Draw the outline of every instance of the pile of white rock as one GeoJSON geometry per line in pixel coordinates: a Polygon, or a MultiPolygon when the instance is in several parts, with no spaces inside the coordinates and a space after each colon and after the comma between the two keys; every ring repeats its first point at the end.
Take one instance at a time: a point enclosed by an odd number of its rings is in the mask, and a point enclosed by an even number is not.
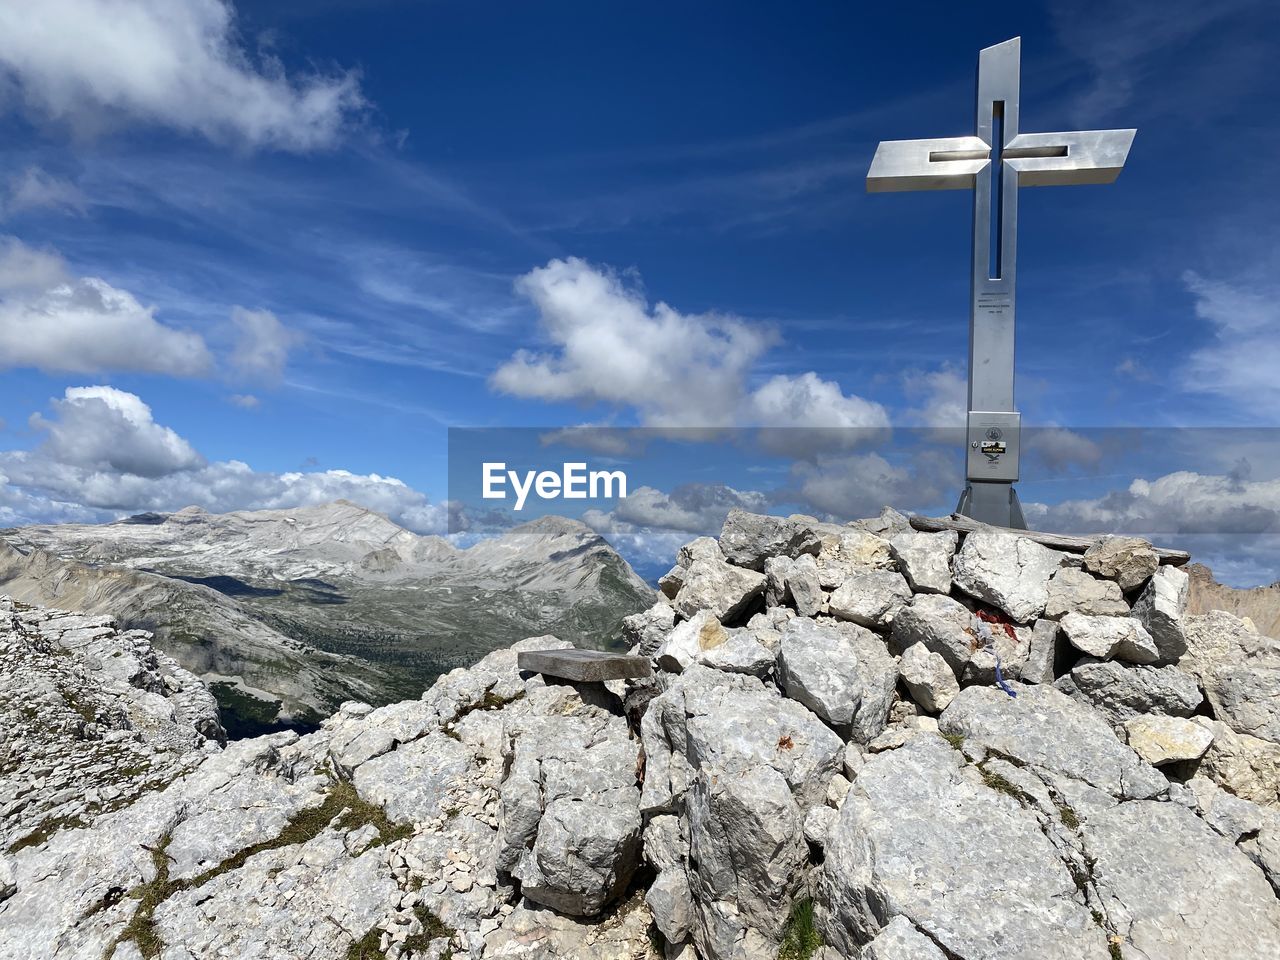
{"type": "Polygon", "coordinates": [[[481,958],[752,960],[779,956],[884,960],[1260,958],[1280,955],[1280,645],[1228,614],[1185,617],[1187,577],[1142,541],[1111,538],[1075,555],[1002,531],[924,533],[893,511],[846,525],[732,512],[719,538],[690,542],[661,583],[663,600],[625,622],[625,643],[654,662],[653,678],[580,685],[518,672],[517,652],[567,646],[552,637],[532,638],[443,677],[420,698],[376,709],[350,702],[309,736],[284,733],[208,749],[190,769],[90,822],[58,824],[0,854],[0,958],[72,957],[481,958]]]}

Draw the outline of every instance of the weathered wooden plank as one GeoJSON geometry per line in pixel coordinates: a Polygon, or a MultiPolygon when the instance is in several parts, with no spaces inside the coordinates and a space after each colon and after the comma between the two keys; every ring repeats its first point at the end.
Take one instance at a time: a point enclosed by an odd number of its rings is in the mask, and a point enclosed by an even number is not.
{"type": "Polygon", "coordinates": [[[571,648],[518,652],[518,667],[521,671],[537,673],[578,682],[602,682],[610,680],[649,677],[652,673],[652,667],[649,659],[645,657],[571,648]]]}
{"type": "MultiPolygon", "coordinates": [[[[927,532],[954,530],[966,533],[982,529],[998,530],[1025,537],[1043,545],[1068,552],[1083,553],[1106,535],[1078,536],[991,526],[958,514],[943,518],[934,518],[919,516],[909,516],[910,525],[915,529],[927,532]]],[[[1191,560],[1190,554],[1184,551],[1154,547],[1162,564],[1183,565],[1191,560]]]]}

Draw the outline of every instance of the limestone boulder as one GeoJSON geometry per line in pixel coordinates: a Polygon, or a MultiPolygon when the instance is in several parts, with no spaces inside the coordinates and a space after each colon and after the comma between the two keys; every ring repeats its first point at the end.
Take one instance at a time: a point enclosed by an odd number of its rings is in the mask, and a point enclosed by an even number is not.
{"type": "Polygon", "coordinates": [[[1280,656],[1254,657],[1244,661],[1219,663],[1202,675],[1205,694],[1217,718],[1239,733],[1280,744],[1280,656]]]}
{"type": "Polygon", "coordinates": [[[1191,717],[1204,699],[1194,677],[1174,665],[1159,667],[1086,659],[1080,662],[1065,676],[1057,681],[1057,687],[1070,696],[1093,707],[1115,726],[1137,716],[1151,714],[1175,717],[1191,717]]]}
{"type": "Polygon", "coordinates": [[[765,601],[767,607],[778,607],[791,603],[791,594],[787,579],[795,562],[792,558],[784,556],[768,557],[764,564],[763,571],[766,577],[765,601]]]}
{"type": "Polygon", "coordinates": [[[766,581],[764,574],[712,558],[694,560],[685,572],[684,581],[672,603],[677,613],[686,618],[691,618],[700,611],[707,610],[717,619],[725,622],[733,620],[743,613],[764,593],[766,581]]]}
{"type": "Polygon", "coordinates": [[[806,553],[816,554],[821,546],[817,535],[808,525],[786,518],[748,513],[735,507],[727,516],[720,534],[719,546],[724,556],[730,563],[755,570],[763,570],[767,558],[778,556],[793,558],[806,553]]]}
{"type": "Polygon", "coordinates": [[[1189,599],[1190,579],[1185,570],[1165,564],[1157,569],[1134,604],[1132,615],[1141,622],[1156,643],[1162,662],[1177,662],[1187,650],[1187,640],[1183,623],[1189,599]]]}
{"type": "Polygon", "coordinates": [[[897,678],[897,667],[881,641],[864,629],[851,625],[840,627],[830,621],[823,623],[798,617],[789,623],[783,633],[777,668],[779,686],[786,696],[803,704],[845,739],[853,738],[865,743],[884,730],[897,678]]]}
{"type": "Polygon", "coordinates": [[[1047,619],[1058,620],[1070,613],[1077,613],[1089,616],[1127,616],[1131,613],[1118,584],[1113,581],[1098,578],[1081,569],[1065,567],[1053,573],[1048,585],[1048,595],[1044,615],[1047,619]]]}
{"type": "Polygon", "coordinates": [[[827,605],[832,616],[872,629],[889,629],[897,613],[912,597],[911,589],[902,575],[893,571],[866,568],[854,570],[832,594],[827,605]]]}
{"type": "Polygon", "coordinates": [[[686,804],[690,833],[690,884],[695,914],[693,940],[702,957],[724,960],[743,955],[749,944],[762,942],[777,946],[793,899],[799,889],[808,855],[803,833],[803,814],[785,778],[772,766],[763,763],[730,771],[704,766],[693,781],[686,804]]]}
{"type": "Polygon", "coordinates": [[[687,568],[696,561],[705,559],[722,560],[726,559],[719,542],[715,538],[704,536],[696,538],[680,547],[677,553],[677,565],[687,568]]]}
{"type": "Polygon", "coordinates": [[[1153,639],[1138,620],[1128,617],[1100,616],[1088,616],[1078,613],[1069,613],[1061,619],[1061,628],[1064,635],[1071,644],[1084,653],[1101,660],[1115,659],[1137,664],[1152,664],[1160,660],[1160,654],[1153,639]]]}
{"type": "Polygon", "coordinates": [[[1016,622],[1028,623],[1043,615],[1048,598],[1050,577],[1063,566],[1063,555],[1027,538],[992,530],[983,530],[968,534],[954,561],[954,582],[957,587],[971,596],[1001,609],[1016,622]]]}
{"type": "Polygon", "coordinates": [[[890,543],[893,558],[913,591],[943,594],[948,594],[951,588],[952,574],[951,563],[957,548],[959,536],[956,531],[928,532],[910,530],[895,535],[890,543]]]}
{"type": "Polygon", "coordinates": [[[928,649],[922,642],[911,646],[902,656],[899,666],[900,675],[915,701],[928,712],[937,713],[949,706],[959,692],[959,684],[951,668],[941,655],[928,649]]]}
{"type": "Polygon", "coordinates": [[[950,597],[931,594],[915,595],[896,615],[890,637],[890,648],[900,654],[919,642],[928,650],[940,654],[959,678],[976,648],[977,638],[975,618],[969,609],[950,597]]]}
{"type": "Polygon", "coordinates": [[[1109,724],[1089,707],[1082,705],[1050,686],[1014,684],[1018,696],[1013,699],[997,688],[979,686],[964,688],[939,719],[940,730],[1013,762],[1052,775],[1079,781],[1116,799],[1143,799],[1163,795],[1169,787],[1164,777],[1117,738],[1109,724]]]}
{"type": "Polygon", "coordinates": [[[568,700],[574,711],[565,715],[540,711],[514,716],[503,728],[508,740],[503,764],[510,770],[500,789],[504,822],[497,843],[497,862],[520,881],[522,894],[531,901],[574,916],[593,916],[623,892],[638,866],[641,840],[640,793],[636,780],[640,746],[630,737],[625,718],[598,708],[579,707],[577,700],[568,700]]]}
{"type": "Polygon", "coordinates": [[[674,609],[667,602],[658,602],[647,610],[623,618],[622,625],[623,639],[628,648],[636,648],[640,656],[653,657],[676,623],[674,609]]]}
{"type": "Polygon", "coordinates": [[[730,635],[711,610],[705,609],[694,613],[691,617],[672,628],[658,649],[655,658],[660,668],[669,672],[678,673],[707,653],[728,642],[730,635]]]}
{"type": "Polygon", "coordinates": [[[1053,683],[1059,652],[1059,642],[1060,630],[1057,622],[1042,618],[1035,621],[1031,629],[1025,657],[1019,669],[1019,678],[1028,683],[1053,683]]]}
{"type": "Polygon", "coordinates": [[[1160,559],[1149,542],[1139,538],[1112,536],[1102,539],[1086,550],[1083,559],[1084,569],[1107,579],[1116,581],[1122,590],[1127,592],[1141,585],[1157,571],[1160,559]]]}
{"type": "Polygon", "coordinates": [[[863,946],[875,940],[887,918],[904,917],[945,955],[980,960],[1020,956],[1066,960],[1107,956],[1105,933],[1094,921],[1070,871],[1034,815],[1010,794],[990,788],[959,752],[937,735],[920,735],[899,748],[872,755],[858,775],[828,836],[814,896],[816,921],[826,942],[846,956],[859,956],[863,946]]]}
{"type": "Polygon", "coordinates": [[[1187,616],[1183,622],[1188,651],[1179,659],[1179,666],[1200,677],[1206,676],[1219,664],[1233,664],[1251,660],[1268,661],[1280,654],[1280,641],[1261,635],[1250,622],[1224,611],[1212,610],[1204,614],[1187,616]]]}
{"type": "Polygon", "coordinates": [[[770,674],[774,668],[776,657],[775,653],[757,641],[749,631],[741,630],[733,633],[725,642],[701,651],[695,657],[697,662],[713,668],[730,672],[748,674],[763,678],[770,674]]]}
{"type": "Polygon", "coordinates": [[[785,779],[802,810],[825,801],[826,784],[842,765],[844,744],[836,733],[805,706],[780,694],[754,677],[694,665],[670,682],[665,692],[651,701],[640,726],[646,761],[641,805],[648,814],[679,811],[696,772],[706,765],[728,772],[767,763],[785,779]]]}
{"type": "Polygon", "coordinates": [[[1280,954],[1280,906],[1262,871],[1239,850],[1184,807],[1176,804],[1139,801],[1121,804],[1090,817],[1082,827],[1083,844],[1092,867],[1091,880],[1099,895],[1099,907],[1109,927],[1120,935],[1121,955],[1176,960],[1201,960],[1207,956],[1227,960],[1253,960],[1280,954]]]}
{"type": "Polygon", "coordinates": [[[793,516],[793,520],[804,523],[820,537],[820,548],[816,556],[821,586],[827,590],[836,589],[853,571],[861,569],[892,569],[895,565],[889,540],[875,533],[858,527],[821,522],[811,517],[793,516]]]}
{"type": "Polygon", "coordinates": [[[1212,742],[1197,770],[1234,795],[1261,805],[1280,809],[1280,747],[1273,742],[1234,732],[1227,724],[1204,717],[1195,717],[1194,722],[1202,725],[1213,734],[1212,742]]]}
{"type": "Polygon", "coordinates": [[[800,617],[815,617],[821,610],[825,601],[816,558],[810,554],[801,554],[792,564],[785,578],[786,592],[800,617]]]}
{"type": "Polygon", "coordinates": [[[1127,720],[1124,725],[1128,744],[1140,757],[1157,767],[1176,762],[1196,760],[1203,756],[1212,743],[1213,735],[1211,731],[1189,719],[1177,717],[1144,715],[1127,720]]]}

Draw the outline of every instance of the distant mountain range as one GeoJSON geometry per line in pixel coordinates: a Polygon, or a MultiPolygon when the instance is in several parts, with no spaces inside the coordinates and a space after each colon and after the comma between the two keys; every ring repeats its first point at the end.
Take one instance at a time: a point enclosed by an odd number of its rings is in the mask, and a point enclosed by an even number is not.
{"type": "Polygon", "coordinates": [[[0,591],[22,601],[117,617],[123,626],[154,631],[157,646],[207,682],[216,693],[231,736],[258,733],[279,725],[308,727],[346,698],[382,703],[419,695],[438,675],[526,637],[551,633],[581,646],[604,647],[618,644],[620,618],[651,605],[656,594],[602,538],[580,522],[549,516],[461,550],[441,537],[416,535],[364,507],[342,500],[316,507],[216,514],[190,507],[172,514],[145,514],[108,524],[32,526],[0,530],[0,591]]]}

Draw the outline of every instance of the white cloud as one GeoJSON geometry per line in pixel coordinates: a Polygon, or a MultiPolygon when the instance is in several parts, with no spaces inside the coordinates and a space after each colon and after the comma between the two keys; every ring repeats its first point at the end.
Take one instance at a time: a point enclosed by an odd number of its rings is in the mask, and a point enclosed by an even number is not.
{"type": "Polygon", "coordinates": [[[967,422],[968,398],[967,378],[954,368],[948,365],[931,372],[911,371],[904,376],[904,390],[914,404],[907,412],[907,417],[912,423],[931,428],[964,428],[967,422]]]}
{"type": "Polygon", "coordinates": [[[1244,407],[1263,419],[1271,419],[1280,409],[1280,379],[1275,374],[1280,368],[1280,307],[1277,300],[1280,290],[1246,282],[1230,283],[1206,279],[1190,270],[1182,278],[1196,298],[1196,314],[1211,324],[1214,330],[1213,342],[1193,352],[1183,372],[1184,386],[1189,390],[1220,395],[1244,407]]]}
{"type": "Polygon", "coordinates": [[[748,401],[749,422],[765,428],[759,435],[761,445],[771,452],[803,458],[817,451],[830,451],[852,448],[885,436],[888,425],[888,415],[880,404],[855,396],[845,396],[838,384],[821,379],[816,373],[809,372],[796,376],[775,375],[751,394],[748,401]]]}
{"type": "Polygon", "coordinates": [[[256,471],[239,460],[207,462],[179,434],[154,422],[149,408],[138,396],[107,387],[70,388],[63,400],[52,401],[53,417],[33,417],[32,425],[48,434],[36,450],[0,452],[0,519],[9,524],[69,520],[108,520],[124,514],[148,511],[167,512],[194,504],[215,512],[245,509],[284,508],[320,504],[342,497],[382,513],[416,532],[443,533],[447,522],[447,509],[396,478],[372,474],[362,475],[339,469],[279,473],[256,471]]]}
{"type": "Polygon", "coordinates": [[[670,566],[680,546],[696,536],[718,534],[729,511],[736,507],[755,512],[768,512],[770,502],[767,493],[739,490],[723,484],[690,483],[676,487],[668,493],[646,485],[633,490],[609,512],[589,508],[580,518],[605,538],[637,568],[646,573],[662,572],[670,566]]]}
{"type": "Polygon", "coordinates": [[[156,372],[184,376],[207,373],[213,362],[203,339],[194,332],[175,330],[156,321],[153,308],[144,306],[133,296],[96,277],[71,278],[65,262],[53,252],[33,250],[14,238],[0,239],[0,366],[93,373],[109,370],[156,372]]]}
{"type": "Polygon", "coordinates": [[[1033,504],[1028,515],[1043,519],[1045,527],[1082,532],[1113,530],[1144,534],[1212,534],[1219,535],[1280,534],[1280,479],[1250,480],[1246,467],[1229,474],[1203,474],[1192,471],[1176,471],[1152,480],[1136,478],[1124,489],[1114,490],[1098,498],[1072,500],[1053,505],[1033,504]]]}
{"type": "Polygon", "coordinates": [[[355,72],[288,76],[278,59],[250,56],[236,30],[234,8],[225,0],[39,0],[33,3],[0,3],[0,76],[9,81],[32,112],[69,125],[79,133],[92,133],[109,124],[130,120],[159,125],[219,142],[302,151],[334,145],[349,117],[364,106],[355,72]]]}
{"type": "Polygon", "coordinates": [[[8,197],[4,204],[4,213],[8,215],[41,209],[50,209],[72,213],[84,213],[87,205],[86,199],[78,187],[66,180],[52,175],[36,166],[29,166],[23,171],[10,178],[8,186],[8,197]]]}
{"type": "Polygon", "coordinates": [[[1103,460],[1104,452],[1100,444],[1091,438],[1069,429],[1058,427],[1025,429],[1023,433],[1024,454],[1035,454],[1051,472],[1060,472],[1075,466],[1088,468],[1098,466],[1103,460]]]}
{"type": "Polygon", "coordinates": [[[798,462],[792,466],[792,479],[796,498],[821,513],[844,520],[877,515],[884,505],[906,505],[918,502],[918,497],[914,495],[916,480],[909,469],[891,464],[878,453],[821,457],[815,462],[798,462]]]}
{"type": "Polygon", "coordinates": [[[499,390],[521,396],[554,401],[602,402],[635,407],[647,424],[659,426],[730,426],[743,399],[747,371],[775,339],[772,332],[731,317],[712,314],[683,314],[661,302],[651,308],[639,291],[627,288],[616,274],[594,268],[581,259],[554,260],[520,278],[516,289],[531,299],[539,311],[545,333],[555,346],[555,354],[521,351],[496,371],[491,381],[499,390]]]}
{"type": "Polygon", "coordinates": [[[240,376],[268,383],[276,383],[281,379],[290,351],[303,341],[303,335],[283,325],[274,314],[267,310],[249,310],[236,306],[232,311],[231,320],[237,331],[238,338],[230,359],[232,366],[240,376]]]}
{"type": "Polygon", "coordinates": [[[794,376],[774,376],[753,392],[748,386],[752,373],[777,338],[773,330],[731,315],[715,313],[685,314],[662,302],[650,305],[639,288],[627,286],[617,274],[576,258],[556,259],[520,278],[516,288],[536,305],[551,351],[520,350],[494,373],[490,385],[505,393],[544,400],[600,403],[634,408],[643,425],[662,428],[755,426],[797,428],[878,428],[887,424],[887,415],[881,405],[842,392],[838,385],[810,373],[794,376]]]}
{"type": "Polygon", "coordinates": [[[251,410],[260,407],[260,400],[256,396],[249,394],[232,394],[227,398],[230,403],[243,409],[251,410]]]}
{"type": "Polygon", "coordinates": [[[611,515],[616,523],[629,525],[633,528],[651,528],[682,531],[686,533],[705,534],[718,532],[731,508],[739,508],[755,512],[767,512],[769,501],[765,494],[755,491],[741,491],[723,484],[687,484],[676,487],[669,494],[645,485],[630,492],[626,498],[619,500],[611,515]]]}
{"type": "Polygon", "coordinates": [[[65,261],[55,252],[47,250],[36,250],[11,237],[0,237],[0,296],[31,292],[42,292],[50,288],[69,282],[70,278],[65,261]]]}
{"type": "Polygon", "coordinates": [[[65,465],[125,473],[154,478],[202,466],[204,459],[173,430],[155,423],[149,406],[135,395],[108,386],[68,387],[63,399],[50,402],[56,415],[52,420],[34,413],[29,421],[32,428],[48,432],[40,451],[43,455],[65,465]]]}

